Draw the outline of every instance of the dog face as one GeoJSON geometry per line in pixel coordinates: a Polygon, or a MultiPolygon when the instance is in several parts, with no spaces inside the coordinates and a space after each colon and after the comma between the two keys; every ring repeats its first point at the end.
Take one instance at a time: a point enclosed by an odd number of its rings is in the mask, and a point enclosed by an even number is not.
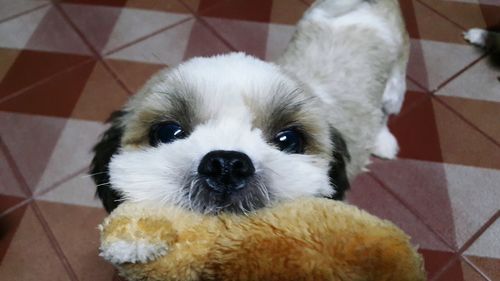
{"type": "Polygon", "coordinates": [[[98,194],[109,212],[117,205],[116,199],[121,197],[126,200],[141,201],[145,200],[178,205],[205,213],[217,213],[222,211],[247,212],[267,205],[275,201],[290,199],[302,196],[319,196],[341,198],[348,185],[345,173],[345,162],[348,155],[340,135],[322,116],[323,104],[294,79],[273,65],[242,54],[232,54],[208,58],[195,58],[173,69],[166,70],[156,75],[127,105],[119,116],[115,116],[111,127],[95,149],[96,154],[91,171],[98,186],[98,194]]]}

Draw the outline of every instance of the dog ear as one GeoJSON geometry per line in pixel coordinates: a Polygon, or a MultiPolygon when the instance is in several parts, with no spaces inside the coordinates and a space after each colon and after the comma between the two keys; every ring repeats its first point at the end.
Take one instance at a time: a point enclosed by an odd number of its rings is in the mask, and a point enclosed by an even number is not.
{"type": "Polygon", "coordinates": [[[345,193],[350,187],[348,176],[347,177],[346,165],[350,160],[350,156],[345,141],[342,136],[340,132],[336,129],[332,127],[330,131],[331,133],[331,139],[334,146],[333,156],[333,160],[330,164],[330,168],[329,173],[330,183],[335,190],[335,194],[330,198],[336,200],[343,200],[345,193]]]}
{"type": "Polygon", "coordinates": [[[94,156],[91,163],[89,172],[97,187],[96,194],[100,199],[107,212],[110,212],[118,206],[120,202],[121,196],[118,192],[111,188],[109,172],[109,163],[113,155],[117,153],[120,147],[121,140],[123,133],[123,128],[119,121],[119,119],[126,113],[123,111],[113,112],[107,122],[111,123],[111,127],[103,134],[100,141],[93,147],[94,156]]]}

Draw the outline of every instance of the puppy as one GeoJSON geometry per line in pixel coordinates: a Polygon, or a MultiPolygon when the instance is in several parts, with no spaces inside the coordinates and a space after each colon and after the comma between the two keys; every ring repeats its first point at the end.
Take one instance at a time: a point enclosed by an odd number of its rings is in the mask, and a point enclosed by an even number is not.
{"type": "Polygon", "coordinates": [[[113,210],[121,200],[144,201],[173,204],[208,214],[223,212],[248,212],[275,202],[305,196],[315,196],[342,199],[351,179],[366,167],[371,153],[386,158],[394,158],[398,150],[397,142],[386,126],[387,116],[400,111],[405,89],[405,73],[408,56],[408,41],[397,0],[322,0],[313,4],[298,24],[296,33],[284,54],[276,63],[265,62],[239,52],[206,58],[196,58],[158,73],[130,100],[122,110],[111,116],[111,126],[94,149],[95,155],[91,167],[91,173],[97,185],[97,192],[107,211],[113,210]]]}
{"type": "MultiPolygon", "coordinates": [[[[491,65],[497,68],[500,68],[500,33],[477,28],[473,28],[463,33],[463,35],[465,40],[474,45],[484,49],[485,51],[489,53],[489,61],[491,65]]],[[[500,75],[497,79],[500,81],[500,75]]]]}
{"type": "Polygon", "coordinates": [[[500,53],[500,33],[495,32],[482,29],[478,28],[473,28],[463,33],[464,39],[470,43],[485,49],[495,54],[500,53]]]}

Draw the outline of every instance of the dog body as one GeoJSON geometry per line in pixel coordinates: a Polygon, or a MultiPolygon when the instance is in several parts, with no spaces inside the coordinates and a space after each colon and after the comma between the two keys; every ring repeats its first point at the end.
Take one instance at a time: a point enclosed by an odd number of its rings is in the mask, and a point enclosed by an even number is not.
{"type": "Polygon", "coordinates": [[[472,44],[485,49],[485,50],[490,52],[495,55],[500,54],[500,33],[478,28],[473,28],[463,33],[463,35],[465,40],[472,44]]]}
{"type": "Polygon", "coordinates": [[[409,51],[409,43],[397,1],[390,0],[368,1],[346,1],[318,1],[310,9],[298,25],[298,30],[293,41],[279,61],[279,64],[309,87],[313,93],[321,99],[325,118],[340,131],[346,142],[351,158],[347,166],[349,179],[359,173],[368,162],[371,153],[384,158],[394,159],[398,151],[398,143],[386,127],[387,115],[398,113],[401,108],[406,88],[405,77],[409,51]]]}
{"type": "Polygon", "coordinates": [[[298,25],[298,29],[287,50],[275,65],[240,53],[229,54],[207,58],[195,58],[172,69],[166,69],[155,75],[112,121],[112,125],[95,148],[96,154],[91,171],[98,186],[97,192],[110,212],[120,200],[168,202],[206,213],[217,213],[223,211],[246,212],[280,201],[305,196],[318,196],[342,199],[349,180],[362,170],[372,153],[392,159],[397,152],[397,143],[386,127],[387,114],[399,112],[405,89],[405,71],[408,54],[408,42],[396,0],[359,1],[337,0],[324,0],[313,4],[298,25]]]}

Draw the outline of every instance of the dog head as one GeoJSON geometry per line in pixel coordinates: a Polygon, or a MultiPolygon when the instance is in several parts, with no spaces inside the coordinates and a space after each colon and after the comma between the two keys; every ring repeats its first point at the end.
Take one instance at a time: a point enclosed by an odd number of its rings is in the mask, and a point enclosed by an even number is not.
{"type": "Polygon", "coordinates": [[[136,201],[146,200],[178,205],[205,213],[217,213],[222,211],[245,212],[265,206],[273,202],[305,196],[317,196],[341,198],[348,185],[345,169],[348,153],[340,134],[329,125],[322,114],[327,108],[304,86],[277,66],[243,54],[239,53],[206,58],[195,58],[172,69],[165,70],[154,76],[137,95],[133,97],[120,113],[114,116],[111,127],[96,146],[91,172],[98,186],[98,194],[109,212],[118,204],[117,199],[136,201]]]}

